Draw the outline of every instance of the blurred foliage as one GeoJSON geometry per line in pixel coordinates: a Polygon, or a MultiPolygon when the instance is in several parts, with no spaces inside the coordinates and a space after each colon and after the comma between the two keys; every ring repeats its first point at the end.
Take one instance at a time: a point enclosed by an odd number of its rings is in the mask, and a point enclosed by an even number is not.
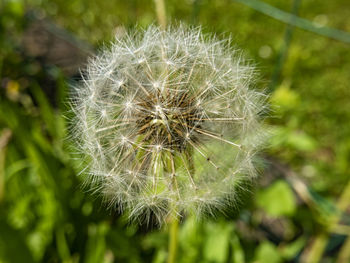
{"type": "MultiPolygon", "coordinates": [[[[166,5],[169,21],[203,26],[204,31],[217,33],[219,37],[231,35],[238,47],[242,47],[250,58],[256,63],[261,75],[260,87],[268,87],[271,79],[271,111],[268,121],[271,126],[272,136],[258,182],[245,193],[238,204],[239,210],[231,210],[215,219],[200,221],[192,217],[183,219],[180,229],[180,247],[178,262],[269,262],[330,262],[343,263],[350,262],[350,220],[349,213],[350,191],[349,177],[350,163],[350,48],[348,44],[295,28],[290,28],[292,36],[288,41],[284,36],[287,25],[233,0],[167,0],[166,5]]],[[[74,0],[1,0],[0,5],[0,262],[165,262],[167,255],[167,232],[151,226],[129,224],[126,218],[105,208],[99,197],[83,190],[77,166],[79,159],[70,153],[67,129],[69,83],[79,80],[79,73],[67,75],[65,70],[55,60],[29,54],[24,47],[24,36],[34,19],[43,19],[56,26],[47,28],[81,49],[89,50],[90,46],[96,48],[134,25],[145,26],[155,21],[153,2],[148,0],[108,1],[74,0]],[[63,28],[71,33],[62,34],[63,28]]],[[[348,0],[327,1],[310,0],[299,2],[298,15],[310,21],[316,27],[331,27],[350,32],[350,11],[348,0]]],[[[287,12],[291,12],[294,1],[264,0],[268,4],[287,12]]]]}

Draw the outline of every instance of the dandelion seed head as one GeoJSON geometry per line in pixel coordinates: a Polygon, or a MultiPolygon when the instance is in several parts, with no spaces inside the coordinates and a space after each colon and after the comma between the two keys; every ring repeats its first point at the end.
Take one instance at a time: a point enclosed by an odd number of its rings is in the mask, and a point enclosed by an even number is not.
{"type": "Polygon", "coordinates": [[[247,64],[238,50],[232,48],[229,41],[220,41],[214,37],[203,35],[200,29],[181,26],[177,28],[168,28],[165,32],[154,25],[141,32],[135,32],[113,42],[109,48],[103,49],[99,55],[90,60],[83,80],[76,90],[73,102],[73,110],[76,116],[72,131],[80,151],[87,159],[85,170],[87,175],[88,184],[104,196],[110,207],[116,207],[129,213],[130,218],[148,220],[153,215],[161,225],[175,206],[180,216],[192,213],[197,215],[210,214],[223,208],[234,200],[239,181],[255,177],[254,158],[263,140],[265,134],[259,116],[265,107],[265,95],[253,89],[255,76],[254,68],[247,64]]]}

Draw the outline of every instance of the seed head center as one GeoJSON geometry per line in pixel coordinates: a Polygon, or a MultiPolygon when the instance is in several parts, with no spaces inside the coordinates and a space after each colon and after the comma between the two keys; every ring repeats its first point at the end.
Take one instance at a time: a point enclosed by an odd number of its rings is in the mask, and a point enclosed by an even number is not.
{"type": "Polygon", "coordinates": [[[138,105],[141,110],[136,113],[136,117],[138,126],[138,134],[142,136],[144,142],[154,145],[162,145],[171,150],[181,151],[185,149],[190,139],[196,142],[195,133],[192,131],[201,124],[201,112],[191,95],[187,93],[182,93],[176,92],[172,95],[169,91],[169,94],[151,94],[145,98],[139,98],[138,105]]]}

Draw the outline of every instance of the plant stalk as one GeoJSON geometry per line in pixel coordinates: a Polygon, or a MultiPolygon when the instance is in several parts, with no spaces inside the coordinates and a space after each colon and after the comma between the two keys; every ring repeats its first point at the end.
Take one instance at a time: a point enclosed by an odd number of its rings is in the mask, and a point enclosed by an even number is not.
{"type": "Polygon", "coordinates": [[[164,31],[166,28],[167,21],[166,20],[166,16],[165,5],[164,0],[154,0],[156,9],[157,19],[160,26],[164,31]]]}
{"type": "Polygon", "coordinates": [[[174,263],[176,262],[176,258],[178,245],[178,236],[179,220],[177,215],[175,214],[177,213],[173,213],[171,216],[169,224],[168,223],[169,229],[169,239],[168,252],[169,250],[168,259],[167,263],[174,263]]]}

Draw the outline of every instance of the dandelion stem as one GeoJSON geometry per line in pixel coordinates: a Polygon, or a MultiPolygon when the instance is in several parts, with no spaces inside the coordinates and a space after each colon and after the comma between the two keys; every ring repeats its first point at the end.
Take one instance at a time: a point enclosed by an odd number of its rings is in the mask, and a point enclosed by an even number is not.
{"type": "Polygon", "coordinates": [[[168,223],[169,229],[169,244],[168,248],[169,250],[168,259],[168,263],[175,263],[177,251],[178,243],[178,231],[179,223],[178,214],[177,216],[176,212],[173,212],[170,218],[169,225],[168,223]]]}
{"type": "MultiPolygon", "coordinates": [[[[171,209],[170,212],[168,224],[169,238],[168,253],[169,251],[168,258],[168,263],[174,263],[176,262],[176,258],[178,242],[178,238],[179,216],[176,201],[169,204],[171,209]]],[[[172,188],[176,189],[176,190],[179,195],[178,188],[178,187],[176,179],[176,174],[174,158],[171,152],[170,154],[170,162],[167,163],[167,167],[168,171],[171,171],[171,182],[172,188]]],[[[177,197],[180,198],[180,196],[177,197]]]]}
{"type": "Polygon", "coordinates": [[[154,0],[156,9],[156,11],[158,22],[162,29],[166,29],[166,14],[164,0],[154,0]]]}

